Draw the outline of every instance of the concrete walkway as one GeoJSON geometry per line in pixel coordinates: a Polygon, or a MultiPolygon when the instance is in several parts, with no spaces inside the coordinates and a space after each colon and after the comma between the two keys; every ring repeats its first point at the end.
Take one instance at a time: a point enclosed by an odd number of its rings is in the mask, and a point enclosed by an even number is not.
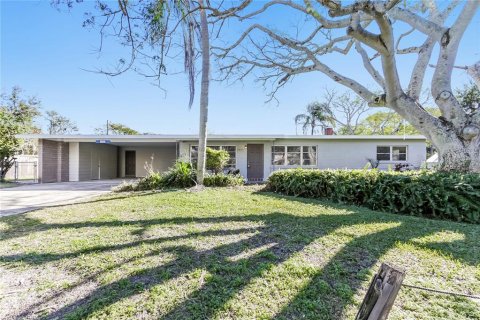
{"type": "Polygon", "coordinates": [[[10,188],[0,189],[0,217],[22,213],[45,207],[75,203],[96,196],[109,193],[112,187],[120,184],[122,180],[117,179],[115,180],[101,180],[77,182],[49,183],[24,185],[10,188]]]}

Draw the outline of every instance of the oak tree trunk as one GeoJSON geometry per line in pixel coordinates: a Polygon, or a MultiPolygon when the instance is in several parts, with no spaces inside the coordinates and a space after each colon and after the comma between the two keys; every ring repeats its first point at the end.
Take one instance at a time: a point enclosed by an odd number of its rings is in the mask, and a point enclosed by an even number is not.
{"type": "Polygon", "coordinates": [[[468,124],[466,126],[458,128],[449,122],[441,118],[434,118],[428,115],[428,113],[422,109],[413,109],[407,105],[414,102],[408,97],[404,95],[392,103],[392,108],[408,121],[426,137],[430,140],[437,151],[439,160],[438,169],[444,171],[473,172],[480,173],[480,135],[476,125],[468,124]],[[412,110],[418,110],[418,113],[410,112],[412,110]]]}

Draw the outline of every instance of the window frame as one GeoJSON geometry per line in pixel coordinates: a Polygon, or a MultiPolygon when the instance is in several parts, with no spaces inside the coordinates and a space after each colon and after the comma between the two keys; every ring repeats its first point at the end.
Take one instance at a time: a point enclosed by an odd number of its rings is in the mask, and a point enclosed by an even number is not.
{"type": "Polygon", "coordinates": [[[318,163],[318,145],[271,145],[271,159],[270,164],[271,166],[290,167],[317,167],[318,163]],[[299,147],[301,151],[297,152],[289,152],[292,153],[300,153],[300,164],[296,165],[297,164],[288,164],[288,147],[299,147]],[[313,147],[315,148],[315,163],[311,164],[304,164],[304,152],[304,147],[308,148],[313,147]],[[281,154],[282,152],[284,156],[283,164],[274,164],[274,154],[281,154]],[[274,149],[279,147],[283,148],[283,152],[274,151],[274,149]]]}
{"type": "MultiPolygon", "coordinates": [[[[223,148],[226,147],[233,147],[234,149],[235,156],[233,159],[234,159],[234,163],[232,167],[232,165],[228,165],[224,168],[227,169],[237,169],[237,160],[236,162],[237,156],[237,146],[235,145],[207,145],[207,147],[219,147],[219,150],[224,150],[223,148]]],[[[192,156],[192,150],[195,146],[197,149],[197,161],[198,159],[198,145],[190,145],[189,152],[189,160],[192,165],[193,165],[192,156]]],[[[232,160],[231,156],[229,160],[230,161],[232,160]]],[[[228,152],[229,151],[225,150],[226,151],[228,152]]]]}
{"type": "MultiPolygon", "coordinates": [[[[385,163],[393,163],[404,162],[408,162],[408,153],[409,155],[408,149],[408,145],[377,145],[376,148],[376,159],[381,162],[385,163]],[[405,160],[393,160],[393,148],[405,148],[405,160]],[[378,160],[378,148],[380,147],[388,147],[389,149],[389,160],[378,160]]],[[[386,153],[379,153],[382,154],[388,154],[386,153]]],[[[404,153],[399,153],[402,154],[404,153]]]]}

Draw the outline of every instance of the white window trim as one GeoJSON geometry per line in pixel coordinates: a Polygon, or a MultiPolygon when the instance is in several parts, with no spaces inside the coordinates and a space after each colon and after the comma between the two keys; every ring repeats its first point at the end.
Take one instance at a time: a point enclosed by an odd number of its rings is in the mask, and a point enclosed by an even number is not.
{"type": "MultiPolygon", "coordinates": [[[[379,162],[384,163],[404,163],[408,162],[408,156],[409,154],[408,149],[408,145],[377,145],[376,147],[378,150],[378,147],[389,147],[390,151],[390,160],[378,160],[379,162]],[[407,160],[392,160],[393,158],[393,148],[396,147],[405,147],[406,153],[405,151],[406,159],[407,160]]],[[[378,152],[376,152],[376,159],[378,155],[378,152]]]]}
{"type": "MultiPolygon", "coordinates": [[[[235,145],[207,145],[207,147],[220,147],[221,150],[223,146],[224,147],[234,147],[235,149],[235,163],[233,167],[233,168],[237,169],[237,146],[235,145]]],[[[192,160],[192,147],[197,147],[198,149],[198,145],[190,145],[189,150],[189,159],[191,164],[193,163],[192,160]]]]}
{"type": "Polygon", "coordinates": [[[309,167],[307,168],[313,167],[317,167],[318,163],[318,146],[316,145],[272,145],[271,148],[271,159],[270,164],[271,166],[284,167],[309,167]],[[298,165],[289,165],[288,162],[288,156],[287,147],[300,147],[300,164],[298,165]],[[303,165],[303,147],[314,147],[316,148],[315,157],[315,164],[305,165],[303,165]],[[275,152],[273,150],[274,147],[283,147],[285,156],[284,159],[284,164],[274,164],[273,162],[274,158],[273,156],[275,152]]]}

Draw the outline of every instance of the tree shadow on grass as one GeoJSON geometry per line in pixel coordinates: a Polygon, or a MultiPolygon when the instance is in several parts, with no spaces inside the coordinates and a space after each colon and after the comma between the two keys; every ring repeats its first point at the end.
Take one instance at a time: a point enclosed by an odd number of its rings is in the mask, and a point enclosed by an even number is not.
{"type": "MultiPolygon", "coordinates": [[[[42,229],[57,228],[112,227],[119,225],[137,225],[142,228],[171,224],[178,225],[190,223],[213,223],[226,227],[229,222],[245,222],[260,223],[260,227],[251,227],[232,230],[224,229],[190,233],[186,235],[142,240],[117,245],[99,246],[63,254],[31,254],[0,257],[1,262],[21,261],[30,264],[37,264],[101,252],[109,252],[140,246],[144,244],[159,244],[166,241],[176,241],[180,243],[165,246],[151,251],[148,255],[153,256],[161,252],[174,254],[175,259],[165,264],[151,267],[108,284],[99,287],[88,296],[63,307],[49,314],[46,318],[85,318],[103,310],[118,302],[197,269],[207,270],[211,276],[206,279],[204,284],[161,317],[168,319],[205,319],[214,317],[217,313],[225,311],[226,304],[255,279],[261,277],[267,271],[284,262],[313,242],[339,231],[344,227],[366,224],[391,224],[391,226],[365,234],[356,235],[328,260],[311,278],[308,284],[275,316],[279,319],[311,318],[337,319],[342,316],[346,306],[352,304],[353,295],[365,284],[365,271],[371,270],[381,257],[398,242],[409,243],[417,239],[447,230],[463,234],[464,238],[453,243],[422,243],[418,245],[434,250],[438,250],[457,259],[476,266],[480,261],[477,249],[456,250],[466,247],[466,243],[477,244],[480,237],[475,226],[379,213],[355,207],[326,204],[335,209],[345,209],[345,214],[329,214],[302,216],[280,212],[255,215],[212,217],[197,217],[127,221],[108,221],[44,225],[42,229]],[[207,250],[201,250],[181,243],[182,240],[214,236],[240,235],[254,232],[252,235],[231,243],[222,244],[207,250]],[[237,259],[231,258],[256,248],[264,248],[246,257],[237,259]]],[[[260,193],[259,196],[280,198],[316,206],[326,206],[325,202],[260,193]]],[[[24,317],[33,310],[27,310],[19,318],[24,317]]]]}
{"type": "MultiPolygon", "coordinates": [[[[0,216],[0,223],[3,223],[7,225],[7,231],[0,233],[0,241],[21,237],[29,234],[35,232],[43,231],[56,228],[71,228],[100,227],[99,222],[85,222],[58,224],[45,223],[39,218],[31,218],[28,214],[47,209],[56,208],[66,208],[88,204],[103,203],[127,199],[134,197],[136,198],[154,195],[160,193],[166,193],[178,191],[177,189],[166,189],[168,190],[154,191],[144,191],[132,193],[118,193],[95,196],[77,202],[54,205],[49,205],[41,207],[35,207],[28,211],[12,215],[0,216]]],[[[117,221],[107,221],[104,226],[121,226],[126,222],[119,220],[117,221]]],[[[138,224],[142,224],[141,220],[132,223],[138,224]]]]}

